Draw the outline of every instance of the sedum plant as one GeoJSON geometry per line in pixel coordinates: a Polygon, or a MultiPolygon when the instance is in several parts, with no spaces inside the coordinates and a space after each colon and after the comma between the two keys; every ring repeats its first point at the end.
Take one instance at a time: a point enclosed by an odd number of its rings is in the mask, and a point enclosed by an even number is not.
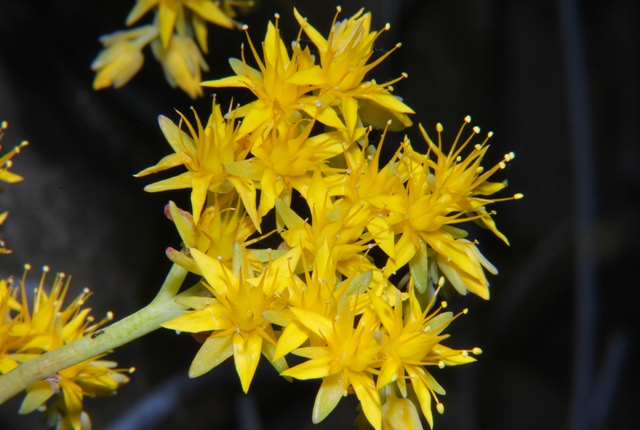
{"type": "MultiPolygon", "coordinates": [[[[254,44],[246,26],[247,43],[229,63],[233,74],[186,89],[193,97],[207,88],[234,87],[254,95],[247,104],[222,106],[215,97],[208,117],[178,113],[177,122],[161,115],[158,122],[172,152],[136,176],[142,177],[166,170],[176,171],[176,175],[145,186],[149,192],[189,189],[191,207],[181,208],[170,201],[164,210],[182,238],[180,246],[167,248],[167,256],[174,264],[156,298],[144,309],[110,325],[94,324],[82,308],[87,292],[62,311],[63,275],[58,275],[50,294],[44,293],[44,276],[37,293],[43,304],[29,314],[22,281],[20,290],[11,279],[3,281],[2,300],[0,403],[27,389],[21,413],[43,406],[48,423],[63,428],[87,428],[89,420],[82,407],[83,397],[112,392],[128,380],[127,371],[100,359],[110,350],[161,327],[194,334],[202,344],[189,369],[189,377],[199,377],[232,358],[243,390],[248,393],[259,361],[266,359],[281,376],[291,380],[319,379],[320,387],[310,416],[315,424],[327,417],[344,396],[355,395],[360,403],[359,427],[390,430],[434,425],[433,410],[443,414],[445,390],[434,377],[431,369],[472,363],[482,351],[476,347],[457,349],[447,346],[449,325],[460,315],[449,311],[440,293],[443,289],[490,299],[488,274],[498,273],[465,230],[465,223],[474,222],[509,243],[497,228],[489,204],[522,196],[493,197],[507,186],[505,181],[493,181],[493,176],[515,157],[511,152],[489,169],[483,166],[489,138],[466,117],[452,144],[445,141],[440,123],[431,136],[420,124],[420,142],[391,138],[391,133],[411,127],[414,111],[395,95],[393,85],[407,75],[380,84],[366,75],[394,51],[373,59],[374,43],[384,30],[371,30],[371,14],[362,10],[343,20],[339,9],[326,36],[294,9],[300,31],[292,44],[285,44],[279,31],[279,15],[269,24],[262,44],[254,44]],[[54,306],[47,314],[48,331],[33,331],[35,316],[54,306]],[[189,271],[201,280],[191,287],[181,286],[189,271]],[[382,146],[392,154],[384,158],[382,146]]],[[[132,22],[151,8],[158,6],[155,41],[165,50],[189,8],[196,37],[203,20],[214,20],[203,13],[206,1],[138,1],[128,21],[132,22]]],[[[115,40],[110,55],[104,52],[96,81],[122,84],[106,67],[134,63],[128,52],[115,50],[115,40]]],[[[192,55],[186,44],[179,55],[192,55]]]]}

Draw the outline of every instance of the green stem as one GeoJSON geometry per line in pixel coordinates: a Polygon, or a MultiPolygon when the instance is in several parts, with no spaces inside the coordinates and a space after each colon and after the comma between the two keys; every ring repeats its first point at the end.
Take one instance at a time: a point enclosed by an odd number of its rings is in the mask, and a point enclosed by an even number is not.
{"type": "MultiPolygon", "coordinates": [[[[58,348],[22,364],[10,372],[0,378],[0,405],[6,401],[32,385],[66,368],[130,342],[161,327],[161,324],[186,312],[186,308],[175,303],[174,299],[182,284],[187,274],[186,270],[174,264],[158,294],[148,306],[121,320],[71,343],[58,348]]],[[[179,295],[191,295],[201,286],[197,285],[179,295]]]]}

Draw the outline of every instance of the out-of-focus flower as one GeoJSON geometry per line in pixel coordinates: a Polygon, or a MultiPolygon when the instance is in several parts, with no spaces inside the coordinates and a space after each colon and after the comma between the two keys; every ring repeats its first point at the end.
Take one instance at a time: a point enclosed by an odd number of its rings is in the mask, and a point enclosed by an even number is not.
{"type": "Polygon", "coordinates": [[[202,92],[198,85],[201,79],[201,70],[209,70],[200,50],[208,53],[208,22],[227,28],[240,28],[239,24],[231,18],[236,15],[233,7],[249,8],[254,2],[239,0],[222,2],[210,0],[138,0],[126,19],[126,25],[130,26],[138,21],[142,16],[151,11],[155,11],[155,18],[152,24],[114,33],[100,38],[105,48],[92,64],[92,70],[97,72],[93,87],[97,90],[111,86],[118,88],[126,84],[142,67],[144,60],[142,49],[150,43],[155,56],[162,64],[166,79],[172,87],[179,87],[193,98],[201,96],[202,92]]]}
{"type": "Polygon", "coordinates": [[[209,67],[193,39],[191,38],[174,34],[168,44],[164,46],[157,40],[151,44],[154,55],[162,64],[166,79],[173,88],[177,86],[187,93],[192,99],[202,95],[202,89],[200,86],[202,70],[208,71],[209,67]]]}
{"type": "Polygon", "coordinates": [[[115,88],[119,88],[123,86],[137,74],[144,62],[144,57],[142,50],[150,41],[157,37],[157,30],[152,26],[146,26],[134,30],[126,31],[121,31],[100,37],[100,40],[104,48],[98,55],[91,65],[91,69],[97,73],[93,83],[93,88],[97,90],[112,86],[115,88]]]}
{"type": "MultiPolygon", "coordinates": [[[[0,281],[0,362],[0,374],[6,373],[19,365],[40,355],[93,333],[101,326],[113,318],[111,313],[98,323],[89,315],[91,308],[82,308],[90,294],[87,288],[65,308],[64,303],[71,279],[58,272],[48,293],[45,286],[48,267],[44,267],[40,283],[33,293],[31,309],[26,292],[26,276],[30,266],[26,265],[24,275],[20,283],[20,296],[18,300],[18,288],[13,286],[13,278],[0,281]]],[[[89,417],[83,410],[83,397],[91,397],[113,395],[119,387],[130,380],[124,373],[131,373],[133,369],[118,369],[115,362],[101,360],[104,354],[67,368],[28,388],[20,409],[21,415],[44,408],[44,420],[53,428],[78,430],[91,428],[89,417]],[[52,401],[48,401],[55,395],[59,395],[52,401]]]]}
{"type": "Polygon", "coordinates": [[[206,37],[207,37],[206,20],[222,27],[231,28],[238,26],[229,14],[234,12],[228,5],[222,6],[218,1],[208,0],[137,0],[136,4],[129,14],[126,20],[126,25],[130,26],[136,22],[144,15],[153,8],[157,8],[157,23],[163,47],[167,47],[170,42],[171,36],[174,32],[174,28],[179,18],[184,19],[185,7],[192,11],[193,26],[199,42],[206,53],[207,51],[206,37]]]}

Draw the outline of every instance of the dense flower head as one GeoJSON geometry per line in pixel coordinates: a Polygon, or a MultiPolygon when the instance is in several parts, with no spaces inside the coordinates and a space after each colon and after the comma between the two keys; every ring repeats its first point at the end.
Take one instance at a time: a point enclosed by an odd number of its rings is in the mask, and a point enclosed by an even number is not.
{"type": "Polygon", "coordinates": [[[191,189],[191,213],[170,202],[166,211],[182,238],[181,250],[168,248],[168,258],[202,277],[202,288],[177,301],[192,310],[162,325],[167,328],[193,333],[203,343],[188,373],[195,378],[232,357],[244,392],[248,390],[262,355],[285,377],[297,379],[323,379],[311,414],[314,422],[322,421],[345,395],[357,395],[365,422],[377,429],[422,428],[421,419],[433,426],[432,404],[442,414],[444,389],[433,377],[440,368],[474,362],[481,349],[461,350],[448,347],[447,327],[460,315],[447,311],[437,292],[451,286],[463,295],[468,291],[486,299],[490,296],[485,271],[497,272],[460,225],[470,220],[490,230],[508,244],[505,236],[499,232],[487,207],[497,201],[521,198],[520,194],[505,198],[492,197],[506,187],[506,182],[490,182],[490,178],[515,157],[511,152],[489,170],[481,165],[488,148],[487,141],[472,143],[480,128],[465,134],[468,117],[451,147],[442,143],[442,125],[437,125],[438,141],[432,141],[420,125],[428,149],[421,154],[406,136],[386,162],[381,145],[389,145],[390,133],[410,126],[412,110],[392,92],[394,80],[381,85],[365,76],[393,51],[372,60],[374,43],[383,31],[371,31],[371,14],[361,11],[341,21],[334,19],[327,39],[294,10],[301,31],[289,48],[281,39],[278,16],[270,23],[260,53],[246,32],[255,67],[249,64],[243,45],[240,58],[229,60],[234,75],[201,83],[205,87],[233,87],[248,90],[257,98],[244,105],[232,106],[225,115],[215,101],[209,123],[192,125],[183,115],[179,126],[162,116],[159,123],[174,152],[137,176],[181,166],[188,171],[147,186],[147,190],[191,189]],[[303,362],[289,369],[286,359],[290,355],[302,356],[303,362]],[[377,147],[371,138],[373,127],[383,130],[377,147]],[[302,46],[302,33],[311,41],[312,46],[302,46]],[[276,228],[266,231],[268,222],[276,228]]]}
{"type": "Polygon", "coordinates": [[[233,7],[250,8],[254,1],[228,0],[222,2],[211,0],[137,0],[126,20],[127,27],[132,26],[148,13],[153,12],[155,16],[152,24],[115,32],[101,37],[100,40],[104,47],[92,64],[92,70],[97,72],[93,85],[96,90],[111,86],[118,88],[126,84],[137,74],[144,62],[143,49],[151,43],[154,55],[161,64],[168,82],[172,87],[178,87],[194,98],[203,95],[199,85],[202,70],[208,71],[208,66],[201,53],[208,53],[208,23],[231,29],[241,26],[232,18],[236,15],[233,7]]]}
{"type": "MultiPolygon", "coordinates": [[[[82,308],[91,294],[87,288],[64,307],[71,279],[63,273],[56,274],[52,287],[47,292],[46,281],[49,268],[45,265],[39,285],[34,289],[32,297],[27,294],[27,273],[31,266],[25,265],[25,273],[16,287],[14,278],[0,280],[0,374],[4,374],[14,369],[20,364],[95,332],[101,326],[113,318],[111,312],[102,320],[96,322],[90,315],[91,308],[82,308]]],[[[103,354],[57,372],[29,388],[20,408],[21,415],[39,409],[44,409],[43,419],[51,428],[80,430],[91,428],[89,416],[83,409],[83,398],[116,394],[116,389],[129,381],[127,374],[134,369],[119,369],[116,362],[102,360],[103,354]]]]}

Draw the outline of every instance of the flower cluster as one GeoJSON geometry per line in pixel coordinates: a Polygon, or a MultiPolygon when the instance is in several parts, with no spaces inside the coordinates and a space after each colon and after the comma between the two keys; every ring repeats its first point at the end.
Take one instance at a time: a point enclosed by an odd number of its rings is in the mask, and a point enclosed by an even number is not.
{"type": "Polygon", "coordinates": [[[235,14],[234,7],[249,8],[254,4],[252,0],[225,0],[221,2],[210,0],[138,0],[126,19],[126,25],[131,26],[136,23],[146,14],[152,11],[156,14],[153,23],[130,29],[116,32],[103,36],[99,39],[104,47],[90,67],[97,73],[93,85],[96,90],[111,86],[118,88],[126,84],[140,69],[144,62],[143,48],[150,44],[154,56],[162,65],[166,79],[173,88],[177,86],[193,98],[203,95],[200,85],[202,71],[210,70],[201,52],[208,53],[208,22],[230,29],[240,27],[233,18],[235,14]]]}
{"type": "MultiPolygon", "coordinates": [[[[93,333],[101,326],[114,318],[110,312],[102,321],[96,322],[90,315],[91,308],[82,308],[90,293],[87,288],[67,306],[63,307],[71,279],[63,273],[57,273],[48,294],[45,286],[48,267],[44,266],[42,278],[30,298],[27,293],[27,273],[30,267],[26,264],[25,272],[17,287],[13,278],[0,280],[0,376],[7,373],[20,365],[41,355],[93,333]]],[[[115,362],[102,360],[103,354],[72,366],[52,375],[28,388],[20,409],[22,415],[38,409],[44,411],[42,419],[52,428],[81,430],[91,428],[89,417],[83,410],[83,398],[115,394],[116,389],[130,380],[124,373],[130,373],[134,369],[118,369],[115,362]]]]}
{"type": "Polygon", "coordinates": [[[165,328],[194,333],[203,343],[190,368],[190,377],[202,375],[232,356],[244,391],[248,390],[262,354],[284,378],[323,380],[312,413],[314,423],[323,420],[346,394],[356,394],[367,422],[376,429],[421,428],[420,414],[433,427],[432,400],[441,414],[445,409],[437,396],[446,394],[428,369],[470,363],[481,349],[455,350],[442,344],[449,336],[442,333],[457,316],[443,310],[448,304],[438,301],[438,290],[447,284],[463,295],[468,291],[488,300],[489,285],[484,271],[497,272],[458,225],[471,220],[503,238],[486,206],[498,200],[490,197],[507,185],[503,182],[489,182],[490,177],[514,157],[512,153],[487,171],[481,166],[488,142],[472,143],[480,128],[465,132],[469,116],[449,149],[442,144],[443,127],[438,123],[435,143],[421,126],[427,151],[419,152],[406,137],[386,163],[380,150],[389,132],[410,126],[413,110],[394,94],[393,84],[406,76],[380,84],[366,75],[392,52],[373,59],[373,44],[382,32],[370,30],[371,15],[362,10],[341,22],[336,16],[326,39],[295,10],[300,32],[290,48],[282,41],[277,18],[268,27],[260,53],[248,36],[248,45],[257,68],[249,64],[243,47],[240,59],[230,59],[233,76],[201,83],[206,87],[237,87],[249,90],[257,99],[245,105],[231,106],[225,115],[214,97],[212,112],[206,124],[196,115],[194,124],[182,114],[178,125],[162,115],[158,122],[174,153],[137,175],[142,176],[182,165],[187,171],[147,186],[147,192],[191,188],[191,210],[182,209],[170,201],[165,214],[175,225],[183,241],[183,248],[166,250],[170,260],[203,277],[204,294],[176,299],[191,311],[163,324],[165,328]],[[378,149],[369,142],[373,129],[383,130],[378,149]],[[286,360],[292,354],[304,360],[291,368],[286,360]],[[278,236],[272,249],[257,246],[278,236]],[[307,47],[300,42],[302,33],[311,43],[307,47]],[[306,207],[297,204],[301,196],[306,207]]]}
{"type": "MultiPolygon", "coordinates": [[[[10,151],[0,157],[0,182],[15,183],[23,180],[23,177],[9,170],[12,166],[12,157],[20,152],[20,149],[28,144],[28,142],[24,140],[21,144],[15,147],[10,151]]],[[[0,124],[0,141],[1,141],[5,131],[8,127],[7,121],[2,121],[0,124]]],[[[11,251],[5,248],[4,243],[1,239],[0,242],[0,254],[10,253],[11,251]]],[[[0,213],[0,225],[2,225],[8,216],[8,212],[0,213]]],[[[0,186],[0,192],[3,190],[0,186]]]]}

